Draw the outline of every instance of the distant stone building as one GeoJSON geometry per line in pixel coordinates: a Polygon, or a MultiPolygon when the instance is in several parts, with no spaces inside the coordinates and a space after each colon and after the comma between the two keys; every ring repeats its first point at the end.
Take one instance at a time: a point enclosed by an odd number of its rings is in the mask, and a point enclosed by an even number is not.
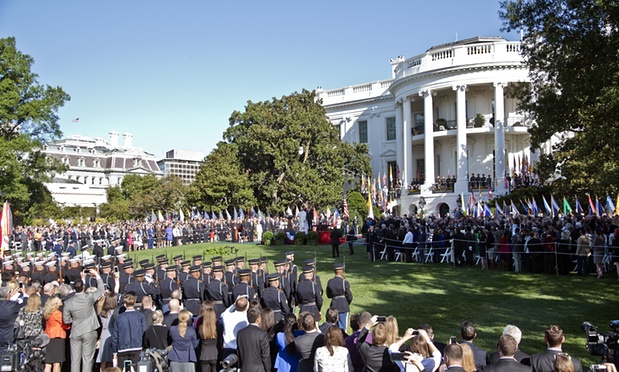
{"type": "Polygon", "coordinates": [[[201,164],[205,157],[205,153],[199,151],[181,150],[174,149],[166,152],[165,158],[158,161],[157,164],[164,177],[171,176],[180,177],[185,185],[191,184],[195,180],[195,176],[201,164]]]}
{"type": "Polygon", "coordinates": [[[61,161],[69,166],[68,171],[55,177],[51,182],[45,184],[51,193],[54,200],[58,203],[65,206],[82,206],[95,207],[108,201],[106,192],[109,187],[121,184],[124,177],[130,174],[146,175],[151,174],[161,178],[163,174],[159,169],[154,155],[139,148],[134,147],[132,143],[132,134],[122,133],[123,143],[119,144],[119,133],[112,131],[109,135],[109,142],[101,138],[93,138],[79,135],[75,135],[53,142],[45,144],[43,148],[46,154],[61,161]]]}

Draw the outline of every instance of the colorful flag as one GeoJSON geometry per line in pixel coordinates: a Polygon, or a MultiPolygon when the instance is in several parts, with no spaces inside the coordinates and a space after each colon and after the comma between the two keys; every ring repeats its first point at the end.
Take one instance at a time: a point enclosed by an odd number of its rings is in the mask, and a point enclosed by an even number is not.
{"type": "Polygon", "coordinates": [[[258,209],[258,218],[259,220],[263,220],[263,215],[260,209],[258,209]]]}
{"type": "Polygon", "coordinates": [[[158,215],[158,220],[159,222],[163,222],[164,220],[164,218],[160,210],[159,209],[157,213],[158,215]]]}
{"type": "Polygon", "coordinates": [[[210,220],[210,217],[208,212],[204,211],[203,212],[203,218],[207,220],[210,220]]]}
{"type": "Polygon", "coordinates": [[[467,215],[468,214],[466,209],[463,207],[465,206],[465,202],[464,197],[462,192],[461,195],[461,207],[463,215],[467,215]]]}
{"type": "Polygon", "coordinates": [[[233,220],[235,220],[236,221],[239,217],[238,213],[235,207],[233,207],[233,220]]]}
{"type": "Polygon", "coordinates": [[[590,214],[597,214],[597,212],[592,200],[590,194],[587,194],[588,198],[589,207],[590,211],[590,214]]]}
{"type": "Polygon", "coordinates": [[[79,123],[80,119],[79,117],[74,119],[71,121],[74,123],[79,123]]]}
{"type": "Polygon", "coordinates": [[[343,199],[343,212],[344,218],[350,218],[349,214],[348,205],[346,199],[343,199]]]}
{"type": "Polygon", "coordinates": [[[536,201],[535,198],[532,198],[532,202],[533,210],[534,215],[537,215],[540,211],[536,201]]]}
{"type": "Polygon", "coordinates": [[[558,204],[554,198],[554,197],[551,193],[551,202],[552,212],[553,218],[560,210],[560,208],[558,204]]]}
{"type": "Polygon", "coordinates": [[[13,218],[9,203],[6,200],[3,205],[0,223],[0,234],[2,240],[0,246],[0,257],[4,257],[4,249],[10,249],[9,243],[13,228],[13,218]]]}
{"type": "Polygon", "coordinates": [[[239,217],[242,221],[243,220],[245,219],[245,215],[243,209],[241,208],[239,208],[239,217]]]}
{"type": "Polygon", "coordinates": [[[181,210],[180,208],[179,213],[179,218],[181,222],[184,222],[185,218],[182,208],[181,210]]]}
{"type": "Polygon", "coordinates": [[[496,207],[497,214],[499,214],[503,215],[504,213],[503,209],[500,209],[502,208],[498,205],[500,204],[496,204],[495,209],[496,207]]]}
{"type": "Polygon", "coordinates": [[[154,212],[154,210],[152,210],[151,213],[151,223],[152,223],[156,222],[157,218],[154,212]]]}
{"type": "Polygon", "coordinates": [[[338,207],[334,207],[334,215],[333,226],[336,227],[339,219],[340,218],[340,214],[338,209],[336,208],[338,207]]]}
{"type": "Polygon", "coordinates": [[[374,219],[374,217],[372,205],[371,196],[369,192],[368,195],[367,205],[368,211],[368,218],[374,219]]]}
{"type": "Polygon", "coordinates": [[[511,204],[511,212],[513,217],[515,217],[519,215],[519,211],[517,209],[512,199],[511,204]]]}
{"type": "Polygon", "coordinates": [[[228,210],[226,208],[225,213],[226,211],[226,217],[228,221],[231,220],[231,216],[228,210]]]}
{"type": "Polygon", "coordinates": [[[607,195],[606,201],[606,205],[607,215],[609,216],[613,214],[615,210],[615,206],[610,195],[607,195]]]}
{"type": "Polygon", "coordinates": [[[552,209],[549,204],[546,200],[544,196],[542,196],[545,209],[547,214],[550,215],[552,213],[552,209]]]}
{"type": "Polygon", "coordinates": [[[568,213],[572,213],[572,209],[569,203],[565,196],[564,198],[563,201],[563,213],[567,215],[568,213]]]}
{"type": "Polygon", "coordinates": [[[604,213],[604,209],[601,203],[598,198],[597,194],[596,196],[596,205],[597,215],[598,217],[602,215],[604,213]]]}
{"type": "Polygon", "coordinates": [[[487,204],[488,203],[484,202],[484,214],[487,218],[488,217],[492,216],[492,214],[491,210],[487,204]]]}
{"type": "Polygon", "coordinates": [[[576,213],[579,214],[583,213],[583,209],[577,197],[575,197],[575,203],[576,213]]]}

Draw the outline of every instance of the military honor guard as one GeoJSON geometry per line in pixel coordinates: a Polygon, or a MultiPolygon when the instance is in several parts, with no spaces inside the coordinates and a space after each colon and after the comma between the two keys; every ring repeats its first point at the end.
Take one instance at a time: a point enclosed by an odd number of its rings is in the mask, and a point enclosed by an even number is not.
{"type": "Polygon", "coordinates": [[[190,275],[186,281],[182,285],[182,291],[186,309],[191,312],[193,316],[198,316],[202,302],[204,298],[205,287],[201,280],[201,266],[197,265],[194,265],[189,268],[190,275]]]}
{"type": "Polygon", "coordinates": [[[234,303],[239,296],[246,296],[250,302],[256,298],[256,292],[254,288],[250,284],[251,270],[247,269],[238,269],[238,275],[240,279],[239,283],[233,287],[231,301],[234,303]]]}
{"type": "Polygon", "coordinates": [[[161,300],[162,304],[167,305],[171,299],[172,292],[179,289],[179,285],[177,279],[176,280],[177,274],[177,267],[174,265],[166,267],[166,276],[163,280],[159,282],[159,285],[161,293],[161,300]]]}
{"type": "Polygon", "coordinates": [[[353,296],[348,282],[344,277],[344,265],[341,263],[336,263],[333,268],[335,274],[334,278],[330,279],[327,284],[327,297],[331,299],[330,307],[333,307],[337,309],[339,314],[338,319],[338,325],[342,330],[346,330],[348,323],[348,316],[350,312],[350,304],[353,300],[353,296]]]}
{"type": "Polygon", "coordinates": [[[314,271],[314,267],[310,266],[303,266],[302,272],[304,276],[304,280],[299,283],[296,292],[296,300],[300,307],[300,312],[304,312],[304,311],[312,313],[317,321],[321,319],[322,297],[322,289],[313,281],[314,271]]]}
{"type": "Polygon", "coordinates": [[[263,308],[268,307],[272,309],[274,313],[276,322],[280,322],[284,319],[284,315],[291,312],[287,299],[286,294],[279,288],[280,274],[274,273],[267,275],[267,280],[270,286],[264,290],[261,300],[261,304],[263,308]]]}
{"type": "Polygon", "coordinates": [[[223,281],[223,266],[214,266],[212,269],[213,274],[213,278],[209,284],[206,289],[206,298],[213,302],[217,318],[219,318],[224,311],[230,306],[230,296],[229,292],[228,287],[223,281]]]}

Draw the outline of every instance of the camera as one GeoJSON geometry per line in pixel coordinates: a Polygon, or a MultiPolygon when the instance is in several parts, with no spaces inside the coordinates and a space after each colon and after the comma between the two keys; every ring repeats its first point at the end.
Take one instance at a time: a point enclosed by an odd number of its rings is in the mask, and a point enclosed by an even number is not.
{"type": "Polygon", "coordinates": [[[390,357],[392,361],[403,361],[407,360],[406,355],[405,353],[401,353],[395,352],[390,354],[390,357]]]}
{"type": "MultiPolygon", "coordinates": [[[[591,355],[597,356],[601,356],[603,362],[613,363],[617,365],[619,361],[619,335],[618,331],[619,325],[619,320],[614,320],[609,323],[609,327],[612,328],[612,332],[599,333],[597,327],[587,321],[583,322],[581,328],[586,334],[586,347],[591,355]]],[[[605,368],[602,364],[601,367],[605,368]]]]}
{"type": "Polygon", "coordinates": [[[235,354],[231,354],[222,360],[221,364],[225,371],[226,370],[231,370],[236,363],[237,363],[239,359],[237,355],[235,354]]]}
{"type": "Polygon", "coordinates": [[[386,316],[377,316],[377,322],[382,323],[386,322],[386,316]]]}
{"type": "Polygon", "coordinates": [[[451,336],[449,342],[449,344],[457,344],[457,340],[456,336],[451,336]]]}
{"type": "Polygon", "coordinates": [[[608,368],[604,365],[602,364],[593,364],[595,365],[591,365],[589,371],[591,372],[606,371],[607,369],[608,368]]]}

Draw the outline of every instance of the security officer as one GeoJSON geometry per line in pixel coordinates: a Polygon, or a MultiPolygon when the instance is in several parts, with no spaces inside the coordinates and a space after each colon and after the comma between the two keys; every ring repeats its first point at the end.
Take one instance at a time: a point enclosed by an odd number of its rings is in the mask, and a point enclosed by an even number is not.
{"type": "Polygon", "coordinates": [[[159,282],[159,285],[161,293],[161,300],[162,304],[167,305],[171,299],[172,292],[179,289],[178,283],[176,279],[177,267],[174,265],[166,268],[166,278],[159,282]]]}
{"type": "Polygon", "coordinates": [[[312,313],[317,321],[321,319],[322,297],[322,289],[313,281],[314,267],[310,266],[303,266],[302,271],[305,279],[299,283],[297,288],[296,295],[297,302],[300,306],[300,312],[306,311],[312,313]]]}
{"type": "Polygon", "coordinates": [[[194,265],[189,268],[190,276],[182,285],[182,289],[185,306],[187,310],[191,312],[193,316],[198,316],[203,299],[204,293],[204,284],[200,281],[201,273],[201,266],[197,265],[194,265]]]}
{"type": "Polygon", "coordinates": [[[59,278],[59,275],[57,271],[56,264],[56,262],[57,261],[53,260],[48,262],[44,265],[46,266],[48,271],[47,272],[44,276],[43,279],[43,285],[53,282],[57,282],[59,278]]]}
{"type": "Polygon", "coordinates": [[[344,277],[344,266],[341,262],[333,265],[335,277],[329,280],[327,284],[327,297],[331,299],[330,307],[335,307],[338,311],[338,325],[342,330],[346,330],[348,323],[348,317],[350,310],[349,306],[353,299],[353,296],[348,282],[344,277]]]}
{"type": "Polygon", "coordinates": [[[280,274],[275,273],[267,275],[267,280],[270,286],[264,290],[261,302],[263,308],[270,307],[274,312],[276,323],[284,319],[284,315],[290,313],[290,308],[288,304],[286,295],[279,287],[280,274]]]}
{"type": "MultiPolygon", "coordinates": [[[[96,278],[92,275],[87,275],[85,280],[84,281],[84,289],[86,289],[90,287],[97,287],[97,282],[96,278]]],[[[95,269],[95,262],[92,260],[86,260],[84,263],[83,268],[84,272],[86,270],[95,269]]]]}
{"type": "Polygon", "coordinates": [[[226,308],[230,306],[230,297],[228,287],[222,280],[223,276],[223,266],[214,266],[212,269],[213,274],[213,278],[209,284],[206,289],[206,295],[205,297],[213,302],[217,318],[219,318],[226,308]]]}
{"type": "Polygon", "coordinates": [[[165,279],[167,275],[166,274],[168,265],[168,261],[165,255],[162,254],[157,256],[156,255],[157,263],[158,261],[156,273],[157,281],[161,282],[165,279]]]}
{"type": "Polygon", "coordinates": [[[256,299],[256,293],[253,287],[249,284],[251,271],[248,269],[238,269],[238,275],[240,279],[239,283],[233,287],[231,301],[235,302],[238,297],[243,295],[247,296],[249,302],[256,299]]]}

